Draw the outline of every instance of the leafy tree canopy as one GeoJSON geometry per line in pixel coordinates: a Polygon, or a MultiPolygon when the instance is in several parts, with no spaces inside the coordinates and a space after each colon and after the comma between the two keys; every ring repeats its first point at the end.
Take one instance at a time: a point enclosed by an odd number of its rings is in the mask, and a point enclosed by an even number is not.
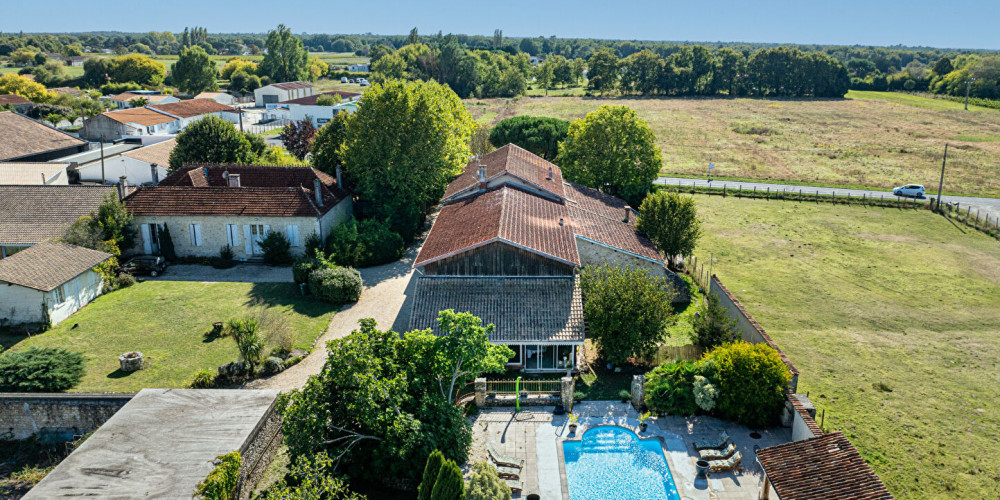
{"type": "Polygon", "coordinates": [[[171,171],[178,169],[186,163],[251,163],[255,158],[251,148],[251,144],[244,134],[240,133],[233,124],[213,115],[209,115],[187,126],[177,137],[177,143],[169,158],[169,163],[171,171]]]}
{"type": "Polygon", "coordinates": [[[171,74],[174,84],[182,91],[195,95],[205,91],[217,91],[215,64],[202,47],[196,46],[183,48],[177,62],[173,65],[171,74]]]}
{"type": "Polygon", "coordinates": [[[567,137],[570,122],[554,118],[544,117],[534,117],[522,115],[500,121],[490,132],[489,139],[494,146],[501,146],[511,143],[521,147],[550,161],[554,160],[557,156],[559,143],[567,137]]]}
{"type": "Polygon", "coordinates": [[[265,44],[267,49],[267,53],[258,68],[259,74],[269,76],[273,82],[282,82],[303,80],[308,77],[308,54],[300,40],[292,34],[290,29],[281,24],[275,30],[269,31],[265,44]]]}
{"type": "Polygon", "coordinates": [[[648,237],[665,256],[673,263],[674,257],[680,255],[690,255],[701,235],[700,221],[697,217],[697,209],[693,198],[671,191],[661,190],[647,196],[640,206],[637,229],[648,237]]]}

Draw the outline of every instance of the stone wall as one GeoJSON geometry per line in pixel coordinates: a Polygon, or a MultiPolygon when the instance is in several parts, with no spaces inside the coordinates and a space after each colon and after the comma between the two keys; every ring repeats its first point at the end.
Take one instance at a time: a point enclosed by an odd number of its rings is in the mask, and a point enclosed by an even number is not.
{"type": "Polygon", "coordinates": [[[624,252],[620,250],[594,242],[577,236],[576,243],[582,266],[605,264],[632,267],[646,270],[651,274],[658,277],[663,277],[673,284],[678,293],[672,303],[684,303],[690,300],[686,285],[683,279],[665,267],[663,262],[656,262],[624,252]]]}
{"type": "Polygon", "coordinates": [[[240,451],[241,459],[241,468],[237,486],[237,500],[243,500],[249,499],[255,487],[271,462],[282,442],[281,425],[281,414],[277,409],[277,400],[275,400],[267,414],[258,424],[240,451]]]}
{"type": "Polygon", "coordinates": [[[777,350],[782,360],[789,369],[792,375],[792,379],[789,384],[789,388],[793,393],[796,391],[799,372],[793,365],[785,354],[750,314],[746,310],[737,298],[730,293],[717,277],[712,275],[710,286],[710,292],[718,296],[721,304],[726,307],[730,317],[737,320],[737,326],[745,342],[752,343],[766,343],[777,350]]]}
{"type": "Polygon", "coordinates": [[[0,397],[0,438],[7,440],[18,440],[25,439],[37,434],[44,438],[65,441],[71,440],[75,436],[92,432],[102,425],[134,396],[133,394],[34,394],[2,393],[0,397]]]}

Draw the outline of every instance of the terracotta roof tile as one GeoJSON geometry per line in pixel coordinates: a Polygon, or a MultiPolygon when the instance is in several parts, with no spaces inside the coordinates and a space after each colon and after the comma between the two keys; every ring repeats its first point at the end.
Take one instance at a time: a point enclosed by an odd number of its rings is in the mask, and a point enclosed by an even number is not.
{"type": "Polygon", "coordinates": [[[453,309],[459,312],[470,312],[483,320],[484,324],[495,324],[495,329],[488,339],[495,343],[528,342],[582,342],[585,336],[582,297],[577,279],[571,276],[555,277],[481,277],[423,276],[418,278],[409,327],[413,329],[431,328],[439,334],[437,318],[441,310],[453,309]]]}
{"type": "Polygon", "coordinates": [[[464,172],[449,184],[443,198],[447,199],[464,190],[476,187],[479,182],[477,178],[479,165],[485,165],[487,169],[487,177],[491,179],[505,173],[515,176],[525,181],[530,185],[551,193],[557,197],[564,197],[563,178],[559,167],[513,144],[509,144],[480,157],[477,165],[475,158],[468,163],[464,172]],[[552,178],[548,179],[549,169],[553,172],[552,178]]]}
{"type": "Polygon", "coordinates": [[[338,187],[333,177],[312,168],[234,165],[187,165],[162,180],[158,186],[143,187],[126,197],[126,205],[134,215],[248,215],[271,216],[317,216],[327,212],[350,194],[338,187]],[[316,205],[313,192],[315,179],[320,179],[323,202],[322,207],[316,205]],[[228,187],[228,180],[223,177],[223,173],[239,175],[241,187],[228,187]]]}
{"type": "Polygon", "coordinates": [[[176,121],[177,118],[143,107],[139,108],[131,108],[104,112],[102,115],[113,120],[124,124],[131,123],[135,123],[142,126],[149,126],[176,121]]]}
{"type": "Polygon", "coordinates": [[[187,118],[215,112],[223,111],[237,113],[236,109],[209,99],[192,99],[173,103],[150,105],[149,107],[159,111],[183,118],[187,118]]]}
{"type": "Polygon", "coordinates": [[[55,150],[83,146],[86,142],[17,113],[8,111],[9,112],[0,112],[0,130],[2,134],[0,141],[0,161],[11,160],[55,150]]]}
{"type": "Polygon", "coordinates": [[[558,202],[528,193],[510,186],[503,186],[490,191],[459,200],[442,208],[414,264],[415,267],[499,240],[549,257],[571,265],[580,265],[574,237],[565,206],[558,202]]]}
{"type": "Polygon", "coordinates": [[[109,98],[112,100],[117,101],[128,102],[133,99],[140,98],[146,99],[147,104],[155,104],[167,98],[174,97],[166,94],[144,94],[129,92],[125,92],[109,98]]]}
{"type": "Polygon", "coordinates": [[[112,257],[110,254],[90,249],[53,241],[46,241],[28,248],[0,261],[0,282],[7,282],[46,292],[50,291],[112,257]]]}
{"type": "Polygon", "coordinates": [[[623,200],[582,185],[566,182],[565,185],[570,217],[577,236],[619,249],[644,258],[663,263],[662,258],[652,242],[644,236],[638,233],[636,226],[636,215],[630,208],[628,222],[624,222],[627,203],[623,200]]]}
{"type": "Polygon", "coordinates": [[[788,443],[757,450],[757,457],[777,495],[783,500],[878,500],[894,498],[860,455],[856,449],[840,431],[812,438],[788,443]]]}
{"type": "Polygon", "coordinates": [[[14,105],[29,104],[32,102],[27,99],[19,95],[15,94],[2,94],[0,97],[0,105],[14,105]]]}
{"type": "Polygon", "coordinates": [[[0,186],[0,232],[0,243],[9,244],[34,244],[42,241],[61,237],[66,228],[80,217],[96,211],[106,195],[115,193],[115,186],[45,186],[0,186]]]}

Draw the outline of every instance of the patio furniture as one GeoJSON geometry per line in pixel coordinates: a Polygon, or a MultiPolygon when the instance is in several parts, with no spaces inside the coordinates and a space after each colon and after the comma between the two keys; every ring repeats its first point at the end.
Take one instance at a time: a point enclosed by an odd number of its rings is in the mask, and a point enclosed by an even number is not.
{"type": "Polygon", "coordinates": [[[517,492],[522,491],[523,487],[522,488],[523,482],[519,479],[505,479],[505,481],[512,491],[513,492],[517,492]]]}
{"type": "Polygon", "coordinates": [[[699,450],[704,449],[721,448],[727,444],[730,438],[726,431],[722,431],[719,435],[717,439],[709,439],[697,441],[694,442],[695,449],[699,450]]]}
{"type": "Polygon", "coordinates": [[[497,465],[520,468],[523,466],[524,460],[515,457],[511,457],[503,454],[496,449],[493,444],[488,442],[487,446],[490,457],[497,465]]]}
{"type": "Polygon", "coordinates": [[[516,467],[498,466],[500,465],[491,464],[497,472],[498,476],[502,478],[511,479],[519,479],[520,468],[516,467]]]}
{"type": "Polygon", "coordinates": [[[740,452],[736,451],[731,457],[723,460],[713,460],[709,461],[709,468],[711,472],[719,472],[732,470],[738,467],[740,464],[742,456],[740,452]]]}
{"type": "Polygon", "coordinates": [[[724,449],[707,449],[699,450],[699,455],[701,460],[719,460],[729,458],[737,449],[731,441],[724,449]]]}

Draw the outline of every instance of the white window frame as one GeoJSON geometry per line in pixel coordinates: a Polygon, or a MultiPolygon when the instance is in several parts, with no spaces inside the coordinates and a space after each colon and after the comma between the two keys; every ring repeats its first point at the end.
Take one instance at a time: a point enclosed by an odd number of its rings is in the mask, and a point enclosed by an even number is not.
{"type": "Polygon", "coordinates": [[[60,285],[53,290],[54,294],[53,297],[55,301],[55,305],[60,305],[66,302],[66,295],[64,285],[60,285]]]}

